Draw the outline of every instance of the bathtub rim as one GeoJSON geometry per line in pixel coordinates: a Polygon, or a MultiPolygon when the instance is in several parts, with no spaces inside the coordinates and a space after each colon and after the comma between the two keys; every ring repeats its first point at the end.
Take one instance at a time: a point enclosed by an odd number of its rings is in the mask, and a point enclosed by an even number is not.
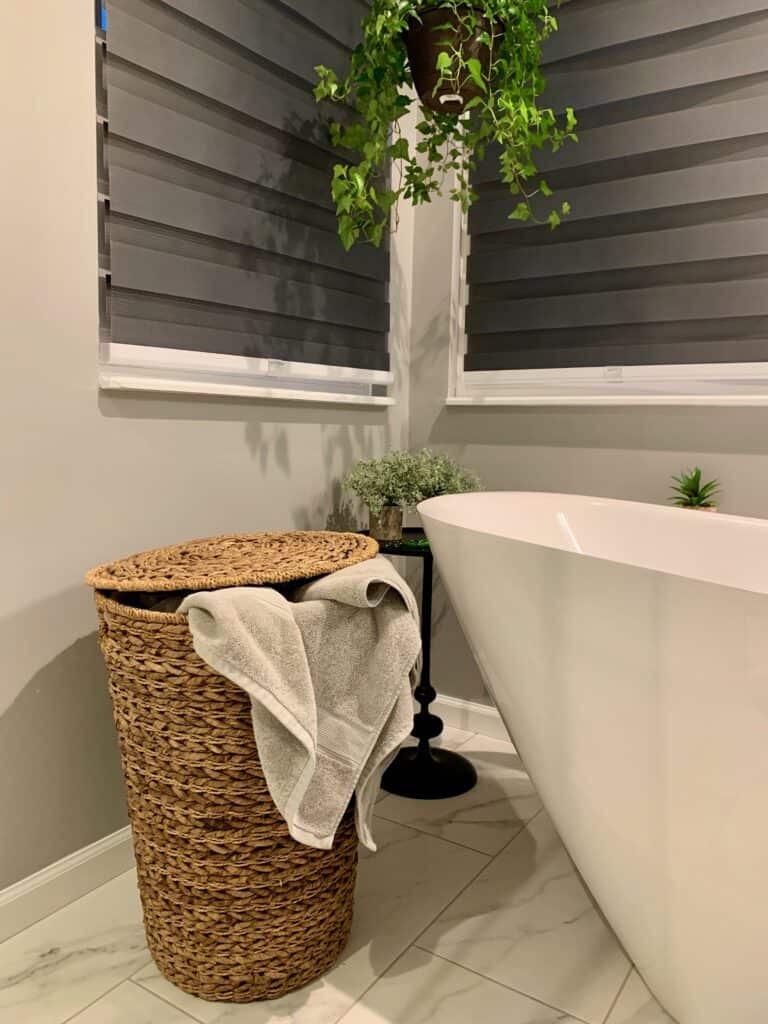
{"type": "MultiPolygon", "coordinates": [[[[757,585],[732,579],[726,580],[714,574],[685,572],[673,567],[628,558],[622,559],[592,551],[575,550],[564,544],[507,533],[492,527],[484,527],[478,522],[467,523],[459,518],[436,514],[437,510],[445,507],[471,505],[488,499],[518,497],[528,499],[542,499],[549,505],[542,511],[555,511],[551,508],[559,498],[565,506],[569,502],[577,502],[582,508],[590,505],[620,509],[624,508],[645,514],[676,519],[680,516],[696,514],[694,510],[654,503],[563,492],[496,490],[443,495],[426,499],[416,506],[426,530],[428,519],[441,526],[452,527],[481,537],[491,537],[579,558],[589,558],[630,569],[634,569],[762,596],[768,596],[768,568],[764,583],[757,585]]],[[[710,531],[735,528],[741,525],[765,532],[765,542],[768,555],[768,520],[719,512],[697,516],[698,528],[710,531]]]]}

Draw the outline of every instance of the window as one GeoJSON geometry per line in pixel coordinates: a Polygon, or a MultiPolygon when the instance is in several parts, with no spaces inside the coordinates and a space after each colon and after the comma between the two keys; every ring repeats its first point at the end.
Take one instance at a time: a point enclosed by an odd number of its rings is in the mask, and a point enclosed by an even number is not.
{"type": "Polygon", "coordinates": [[[317,110],[312,93],[315,64],[343,67],[356,40],[365,7],[361,0],[287,0],[283,2],[226,0],[112,0],[97,7],[102,299],[101,386],[388,403],[389,252],[365,246],[347,255],[338,240],[330,192],[331,167],[338,157],[328,141],[327,118],[317,110]]]}
{"type": "Polygon", "coordinates": [[[455,277],[466,276],[456,297],[456,357],[452,402],[713,402],[760,401],[768,398],[768,119],[768,5],[748,0],[706,0],[680,5],[661,0],[584,3],[574,0],[559,15],[561,29],[547,50],[548,101],[557,109],[573,104],[579,117],[580,142],[539,161],[558,198],[569,200],[573,212],[558,231],[506,219],[513,203],[498,179],[494,154],[479,170],[476,183],[480,196],[468,219],[467,230],[455,232],[463,248],[455,277]]]}

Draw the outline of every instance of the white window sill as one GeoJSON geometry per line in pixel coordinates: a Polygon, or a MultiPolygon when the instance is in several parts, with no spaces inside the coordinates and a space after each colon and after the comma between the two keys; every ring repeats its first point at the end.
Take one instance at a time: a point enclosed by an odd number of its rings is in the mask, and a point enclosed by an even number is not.
{"type": "Polygon", "coordinates": [[[527,406],[532,407],[585,406],[768,406],[768,394],[715,394],[663,395],[657,394],[587,395],[520,395],[498,396],[450,396],[445,400],[448,407],[502,407],[527,406]]]}
{"type": "Polygon", "coordinates": [[[202,396],[227,396],[239,398],[363,406],[393,406],[396,400],[387,396],[360,395],[318,391],[296,390],[237,384],[188,382],[179,380],[163,379],[134,378],[128,375],[101,370],[99,376],[99,389],[113,392],[120,391],[188,394],[202,396]]]}
{"type": "Polygon", "coordinates": [[[98,382],[100,390],[235,397],[262,400],[365,406],[393,406],[396,400],[386,395],[372,393],[376,387],[380,389],[392,383],[392,373],[241,357],[225,356],[132,346],[103,342],[100,347],[101,353],[98,382]]]}
{"type": "Polygon", "coordinates": [[[454,387],[446,401],[451,406],[759,406],[768,404],[768,363],[712,364],[501,371],[465,371],[459,362],[454,387]]]}

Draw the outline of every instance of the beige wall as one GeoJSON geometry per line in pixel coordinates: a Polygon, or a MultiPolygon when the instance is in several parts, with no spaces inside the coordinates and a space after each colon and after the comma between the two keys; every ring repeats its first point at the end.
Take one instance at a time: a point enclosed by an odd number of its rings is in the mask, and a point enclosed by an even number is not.
{"type": "MultiPolygon", "coordinates": [[[[480,473],[486,488],[558,491],[659,502],[667,497],[670,475],[686,465],[700,464],[708,474],[720,477],[724,483],[723,511],[768,518],[768,408],[632,408],[575,409],[507,408],[487,409],[445,408],[448,381],[448,308],[451,267],[451,221],[445,201],[416,211],[413,291],[419,300],[414,306],[411,390],[411,443],[446,450],[480,473]]],[[[437,689],[454,696],[486,701],[483,687],[460,630],[441,590],[437,593],[433,680],[437,689]]]]}
{"type": "Polygon", "coordinates": [[[0,548],[0,888],[123,826],[125,812],[104,676],[94,637],[94,610],[81,576],[92,564],[155,545],[198,535],[269,528],[323,527],[333,503],[334,483],[357,457],[407,443],[408,333],[411,227],[406,216],[396,243],[393,291],[396,408],[391,411],[267,402],[104,395],[96,389],[97,321],[96,183],[92,0],[44,0],[34,6],[7,2],[0,6],[2,127],[2,344],[0,348],[0,548]]]}

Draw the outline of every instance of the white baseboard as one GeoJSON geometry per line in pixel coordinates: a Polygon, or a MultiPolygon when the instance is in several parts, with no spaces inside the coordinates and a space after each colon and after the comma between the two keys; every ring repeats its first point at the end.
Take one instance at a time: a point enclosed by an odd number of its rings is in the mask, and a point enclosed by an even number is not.
{"type": "Polygon", "coordinates": [[[130,827],[126,827],[64,858],[5,889],[0,891],[0,943],[8,938],[133,867],[134,861],[130,827]]]}
{"type": "Polygon", "coordinates": [[[430,708],[442,719],[445,725],[497,739],[507,741],[511,739],[496,707],[456,698],[439,695],[430,708]]]}

